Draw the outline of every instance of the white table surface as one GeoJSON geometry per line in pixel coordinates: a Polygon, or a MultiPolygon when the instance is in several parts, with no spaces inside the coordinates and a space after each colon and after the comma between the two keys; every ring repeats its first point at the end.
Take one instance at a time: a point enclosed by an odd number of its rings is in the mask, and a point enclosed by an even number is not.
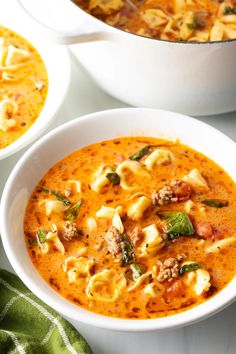
{"type": "MultiPolygon", "coordinates": [[[[147,333],[127,333],[115,332],[104,330],[78,323],[73,322],[76,328],[83,334],[90,344],[95,354],[192,354],[236,354],[236,304],[233,304],[225,310],[211,318],[190,326],[180,329],[167,331],[147,333]]],[[[71,53],[72,69],[72,79],[67,97],[62,108],[57,115],[54,123],[50,129],[62,123],[90,112],[112,108],[125,107],[126,105],[109,96],[100,90],[87,75],[71,53]]],[[[217,128],[236,141],[236,113],[232,113],[224,115],[198,118],[217,128]]],[[[24,150],[8,159],[0,162],[0,196],[7,177],[17,161],[24,152],[24,150]]],[[[13,271],[4,251],[0,240],[0,267],[13,271]]],[[[0,0],[0,11],[8,6],[11,7],[16,5],[16,0],[0,0]]]]}

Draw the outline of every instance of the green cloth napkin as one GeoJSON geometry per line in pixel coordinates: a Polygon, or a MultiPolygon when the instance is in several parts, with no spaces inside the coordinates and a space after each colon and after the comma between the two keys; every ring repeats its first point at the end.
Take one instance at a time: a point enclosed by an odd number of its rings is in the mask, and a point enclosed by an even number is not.
{"type": "Polygon", "coordinates": [[[0,353],[7,354],[13,354],[17,353],[24,354],[70,354],[91,354],[92,352],[89,346],[85,340],[70,323],[65,320],[53,310],[46,305],[30,292],[17,276],[5,270],[0,270],[0,353]]]}

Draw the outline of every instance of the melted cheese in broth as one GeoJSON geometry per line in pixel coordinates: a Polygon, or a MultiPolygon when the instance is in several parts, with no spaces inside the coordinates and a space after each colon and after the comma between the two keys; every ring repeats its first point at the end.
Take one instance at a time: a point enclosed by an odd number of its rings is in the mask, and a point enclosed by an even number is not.
{"type": "Polygon", "coordinates": [[[48,80],[46,68],[39,54],[33,46],[25,39],[9,29],[0,26],[0,149],[4,148],[16,140],[28,130],[38,117],[42,109],[46,99],[48,87],[48,80]]]}

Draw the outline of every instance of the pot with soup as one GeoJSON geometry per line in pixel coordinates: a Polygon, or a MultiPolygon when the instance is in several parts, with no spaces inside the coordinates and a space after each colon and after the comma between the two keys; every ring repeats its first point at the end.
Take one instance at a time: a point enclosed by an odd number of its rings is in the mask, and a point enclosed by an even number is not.
{"type": "Polygon", "coordinates": [[[24,224],[25,240],[31,260],[45,281],[58,293],[78,306],[90,311],[107,316],[126,319],[151,319],[180,313],[207,301],[218,293],[234,278],[236,270],[236,236],[235,232],[236,190],[235,184],[222,168],[202,154],[178,142],[148,137],[122,137],[87,146],[71,154],[50,168],[37,185],[29,199],[25,214],[24,224]]]}
{"type": "Polygon", "coordinates": [[[65,44],[78,43],[85,43],[82,45],[72,46],[71,49],[85,68],[105,91],[119,99],[134,106],[156,107],[196,115],[206,115],[232,111],[236,109],[236,68],[235,64],[236,48],[236,4],[234,0],[219,1],[215,0],[143,0],[75,0],[73,4],[70,0],[64,0],[59,3],[53,0],[57,9],[58,17],[66,12],[72,23],[78,17],[77,29],[67,32],[57,32],[41,25],[41,32],[57,41],[65,44]]]}

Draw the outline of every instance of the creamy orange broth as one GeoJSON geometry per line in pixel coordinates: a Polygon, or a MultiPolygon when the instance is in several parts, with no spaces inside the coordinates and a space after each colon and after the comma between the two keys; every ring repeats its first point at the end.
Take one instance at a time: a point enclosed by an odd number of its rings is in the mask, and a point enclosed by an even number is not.
{"type": "Polygon", "coordinates": [[[126,31],[151,38],[176,41],[204,42],[209,41],[218,41],[236,38],[236,0],[153,0],[74,0],[75,3],[94,16],[108,24],[126,31]]]}
{"type": "Polygon", "coordinates": [[[16,140],[28,130],[38,117],[42,109],[46,99],[48,88],[48,80],[46,68],[38,52],[27,40],[16,33],[4,27],[0,26],[0,44],[0,106],[7,98],[8,102],[6,111],[4,106],[0,110],[0,121],[3,116],[6,121],[14,118],[15,124],[5,130],[1,128],[1,121],[0,124],[0,149],[4,148],[16,140]],[[25,57],[20,53],[20,57],[13,59],[13,65],[7,65],[7,58],[10,54],[12,46],[16,49],[24,50],[26,54],[25,57]],[[14,111],[13,105],[17,107],[14,111]]]}
{"type": "MultiPolygon", "coordinates": [[[[77,151],[65,158],[50,169],[38,184],[30,198],[25,215],[25,239],[32,262],[45,280],[54,290],[73,303],[90,311],[113,317],[143,319],[160,317],[174,314],[188,309],[205,301],[226,286],[235,277],[236,265],[236,242],[232,241],[230,246],[220,247],[215,253],[208,253],[204,250],[220,240],[235,236],[236,192],[235,184],[223,170],[207,157],[177,142],[173,143],[153,138],[139,137],[125,137],[91,145],[77,151]],[[132,291],[127,291],[135,282],[132,278],[131,265],[122,266],[119,257],[110,252],[106,234],[111,225],[111,220],[94,216],[101,206],[123,207],[122,221],[127,239],[133,243],[136,264],[142,265],[144,273],[152,272],[138,288],[132,291]],[[127,216],[128,209],[135,199],[144,193],[149,199],[153,192],[161,189],[172,180],[182,180],[192,169],[198,169],[208,186],[206,190],[191,187],[191,196],[183,201],[173,202],[162,205],[150,205],[141,218],[135,221],[127,216]],[[150,177],[138,177],[130,173],[126,176],[136,189],[131,191],[123,190],[120,185],[107,184],[99,194],[91,189],[92,176],[101,164],[105,163],[118,171],[119,164],[146,145],[155,145],[151,152],[138,161],[139,166],[150,173],[150,177]],[[185,262],[195,262],[201,266],[201,270],[207,271],[210,276],[210,283],[201,294],[196,295],[192,285],[187,285],[187,277],[197,271],[186,272],[182,275],[178,272],[177,277],[164,281],[159,281],[161,262],[177,255],[184,255],[185,259],[180,261],[179,266],[183,266],[185,262]],[[90,277],[106,269],[113,270],[118,276],[123,275],[127,283],[115,301],[106,302],[86,293],[90,277]],[[83,197],[80,211],[74,222],[80,230],[76,239],[67,242],[63,237],[66,211],[56,213],[52,212],[48,217],[45,213],[45,199],[56,200],[55,196],[41,187],[56,191],[66,198],[73,204],[83,197]],[[165,221],[156,214],[161,211],[184,211],[189,198],[195,205],[188,213],[195,231],[192,236],[180,236],[173,240],[166,239],[165,221]],[[140,244],[135,244],[131,236],[134,227],[144,228],[154,223],[163,237],[164,246],[153,255],[140,257],[140,244]],[[82,256],[95,261],[89,275],[80,277],[69,284],[68,273],[63,270],[63,263],[69,256],[82,256]],[[53,223],[57,226],[59,238],[65,249],[64,254],[53,246],[48,253],[43,254],[36,234],[40,228],[49,232],[53,223]],[[159,148],[172,152],[175,159],[155,166],[149,172],[144,164],[147,157],[159,148]],[[208,206],[200,202],[206,199],[217,199],[229,205],[220,208],[208,206]],[[89,231],[86,223],[87,217],[94,217],[97,223],[97,231],[89,231]],[[69,184],[69,180],[81,181],[82,190],[79,194],[74,186],[69,184]],[[145,293],[148,284],[152,284],[154,294],[145,293]],[[142,193],[131,198],[137,192],[142,193]]],[[[114,289],[110,289],[107,297],[111,299],[114,289]]],[[[98,290],[102,294],[107,289],[102,287],[98,290]]],[[[144,242],[142,233],[140,242],[144,242]]]]}

